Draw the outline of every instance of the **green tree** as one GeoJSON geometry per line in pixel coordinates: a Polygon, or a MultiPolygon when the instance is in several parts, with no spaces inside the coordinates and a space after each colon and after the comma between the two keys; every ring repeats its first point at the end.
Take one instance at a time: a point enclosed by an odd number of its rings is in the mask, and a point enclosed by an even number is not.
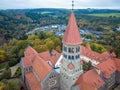
{"type": "Polygon", "coordinates": [[[57,45],[56,50],[61,53],[62,51],[60,46],[58,46],[57,45]]]}
{"type": "Polygon", "coordinates": [[[51,39],[50,41],[47,41],[46,44],[47,47],[51,52],[54,48],[54,43],[51,39]]]}
{"type": "Polygon", "coordinates": [[[37,35],[33,34],[28,36],[28,40],[32,40],[39,39],[39,37],[37,35]]]}
{"type": "Polygon", "coordinates": [[[86,46],[87,45],[87,41],[85,40],[83,40],[81,45],[86,46]]]}
{"type": "Polygon", "coordinates": [[[106,50],[103,46],[96,43],[91,43],[90,45],[92,50],[100,53],[107,51],[106,50]]]}
{"type": "Polygon", "coordinates": [[[46,45],[40,45],[32,47],[38,52],[41,52],[49,50],[48,49],[46,45]]]}
{"type": "Polygon", "coordinates": [[[0,78],[0,80],[5,79],[9,79],[11,76],[11,71],[12,70],[9,69],[5,70],[2,74],[0,78]]]}
{"type": "Polygon", "coordinates": [[[3,90],[20,90],[21,84],[19,80],[20,79],[12,79],[8,80],[5,84],[5,86],[3,90]]]}
{"type": "Polygon", "coordinates": [[[57,37],[53,36],[55,37],[52,37],[52,41],[54,42],[54,47],[61,46],[61,40],[57,37]]]}

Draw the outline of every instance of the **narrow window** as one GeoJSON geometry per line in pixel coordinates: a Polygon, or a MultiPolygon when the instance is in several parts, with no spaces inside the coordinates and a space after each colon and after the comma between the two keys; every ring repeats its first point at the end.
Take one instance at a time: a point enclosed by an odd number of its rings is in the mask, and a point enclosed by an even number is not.
{"type": "Polygon", "coordinates": [[[74,60],[74,56],[72,56],[72,60],[74,60]]]}

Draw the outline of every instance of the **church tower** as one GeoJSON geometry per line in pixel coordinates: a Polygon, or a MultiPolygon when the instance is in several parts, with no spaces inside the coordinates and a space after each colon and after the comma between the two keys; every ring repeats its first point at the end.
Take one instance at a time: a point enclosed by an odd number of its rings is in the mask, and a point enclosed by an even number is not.
{"type": "Polygon", "coordinates": [[[63,46],[63,59],[61,63],[62,63],[61,65],[60,74],[61,86],[61,90],[71,90],[72,85],[73,85],[78,78],[83,72],[82,68],[82,64],[79,62],[81,62],[80,57],[80,44],[82,43],[82,39],[80,35],[78,27],[76,21],[73,10],[72,11],[68,24],[68,25],[62,40],[63,46]]]}

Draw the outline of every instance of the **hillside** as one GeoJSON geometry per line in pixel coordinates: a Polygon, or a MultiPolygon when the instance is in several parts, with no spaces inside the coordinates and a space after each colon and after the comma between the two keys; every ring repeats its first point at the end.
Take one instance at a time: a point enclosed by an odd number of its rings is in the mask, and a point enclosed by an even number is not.
{"type": "MultiPolygon", "coordinates": [[[[4,10],[0,10],[0,45],[12,38],[21,39],[25,39],[25,33],[29,31],[34,29],[36,27],[52,24],[67,24],[68,18],[70,14],[71,10],[67,9],[47,9],[42,8],[44,9],[22,9],[4,10]]],[[[102,9],[77,9],[79,10],[75,10],[75,12],[78,22],[79,27],[83,29],[103,30],[108,29],[106,30],[110,29],[109,30],[120,26],[120,17],[112,17],[112,15],[108,13],[115,13],[117,15],[120,11],[120,10],[116,10],[102,9]],[[103,13],[107,13],[109,17],[102,17],[105,16],[103,13]],[[96,17],[96,15],[98,15],[101,17],[96,17]],[[102,12],[102,16],[100,16],[100,15],[102,12]],[[91,14],[93,15],[88,15],[91,14]]]]}

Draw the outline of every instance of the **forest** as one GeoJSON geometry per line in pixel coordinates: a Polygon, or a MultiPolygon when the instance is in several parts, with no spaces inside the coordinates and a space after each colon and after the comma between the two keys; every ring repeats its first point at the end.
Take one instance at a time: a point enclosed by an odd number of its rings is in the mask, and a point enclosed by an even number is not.
{"type": "MultiPolygon", "coordinates": [[[[21,82],[17,79],[13,79],[13,76],[11,79],[11,73],[10,68],[20,62],[22,56],[23,57],[24,56],[24,52],[25,50],[28,46],[32,46],[37,52],[42,52],[47,50],[51,51],[54,49],[61,53],[62,51],[62,41],[61,43],[62,38],[55,35],[54,33],[45,31],[37,32],[34,34],[30,35],[26,35],[27,32],[32,30],[37,27],[55,24],[65,24],[67,25],[71,10],[67,9],[49,9],[45,8],[47,9],[28,9],[0,10],[0,78],[1,82],[0,83],[0,90],[11,90],[20,90],[20,86],[15,85],[13,85],[21,82]]],[[[85,44],[89,43],[92,49],[97,52],[101,53],[107,50],[107,51],[111,52],[115,52],[118,58],[120,58],[120,31],[117,31],[117,29],[115,29],[120,27],[120,10],[98,9],[93,9],[87,8],[89,9],[78,9],[74,10],[79,28],[83,30],[91,30],[100,31],[101,34],[104,34],[104,32],[109,32],[102,37],[98,39],[92,34],[87,35],[89,34],[83,35],[90,38],[91,40],[92,41],[88,42],[84,40],[83,41],[82,45],[87,45],[85,44]]],[[[18,78],[21,74],[21,72],[19,68],[14,76],[14,78],[18,78]]]]}
{"type": "MultiPolygon", "coordinates": [[[[23,39],[27,36],[25,36],[26,32],[30,31],[37,27],[53,24],[66,24],[66,26],[70,15],[71,10],[67,9],[14,9],[12,10],[0,10],[0,45],[4,43],[4,42],[8,42],[9,40],[13,38],[19,39],[23,39]]],[[[116,14],[117,12],[119,15],[120,11],[120,10],[98,9],[79,9],[74,11],[77,19],[78,25],[80,29],[89,29],[101,31],[107,30],[110,31],[120,26],[120,17],[116,16],[116,14]],[[112,13],[113,15],[106,17],[102,17],[99,15],[104,14],[110,14],[112,13]],[[100,14],[97,16],[93,14],[95,14],[100,14]],[[114,12],[115,14],[113,14],[114,12]]]]}

